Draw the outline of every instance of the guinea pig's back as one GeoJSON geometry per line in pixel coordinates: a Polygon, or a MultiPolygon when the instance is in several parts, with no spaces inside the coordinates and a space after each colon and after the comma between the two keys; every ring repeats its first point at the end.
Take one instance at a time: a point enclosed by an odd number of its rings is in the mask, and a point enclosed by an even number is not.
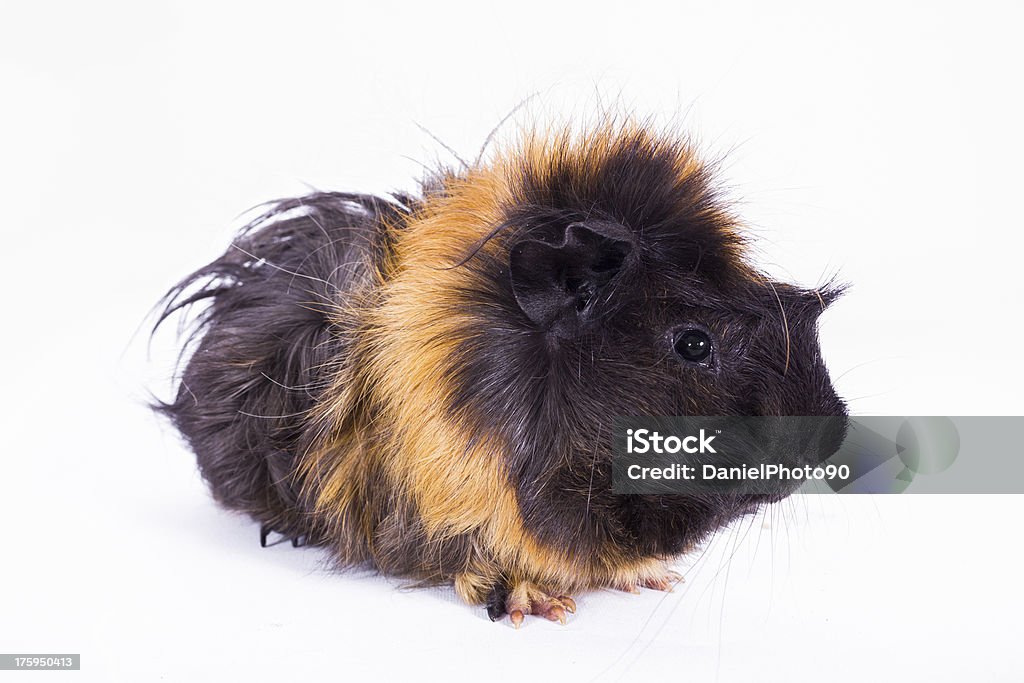
{"type": "Polygon", "coordinates": [[[164,317],[204,300],[208,305],[195,315],[194,351],[185,364],[174,400],[157,407],[168,416],[195,452],[200,470],[218,501],[229,508],[247,513],[267,527],[293,539],[310,535],[309,518],[298,509],[299,487],[295,469],[309,415],[329,382],[328,369],[343,358],[354,331],[346,329],[346,304],[362,288],[371,287],[388,247],[386,225],[399,222],[403,208],[371,196],[339,193],[320,193],[301,198],[281,201],[244,229],[222,256],[187,277],[168,293],[164,317]]]}

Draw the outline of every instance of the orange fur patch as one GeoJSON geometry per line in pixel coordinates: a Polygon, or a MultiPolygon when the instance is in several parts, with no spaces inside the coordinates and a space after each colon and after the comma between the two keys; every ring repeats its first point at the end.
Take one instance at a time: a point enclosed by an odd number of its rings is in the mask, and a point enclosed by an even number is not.
{"type": "MultiPolygon", "coordinates": [[[[360,534],[362,539],[337,539],[340,547],[351,547],[348,557],[358,558],[360,546],[374,552],[373,514],[365,504],[371,472],[383,472],[383,481],[413,501],[430,542],[469,533],[475,540],[478,558],[453,579],[458,593],[469,602],[482,602],[497,576],[514,583],[529,581],[561,593],[637,582],[662,570],[662,560],[627,561],[610,549],[596,557],[579,557],[571,548],[545,547],[523,527],[515,491],[509,482],[503,454],[507,446],[495,439],[471,445],[455,417],[445,412],[454,391],[450,377],[457,349],[478,324],[460,300],[458,291],[489,287],[486,282],[473,282],[473,270],[454,266],[502,221],[505,208],[520,201],[522,168],[528,165],[540,178],[553,164],[571,167],[582,178],[598,172],[604,159],[625,144],[649,147],[677,144],[679,182],[704,168],[684,143],[666,143],[635,124],[609,125],[581,138],[564,132],[549,136],[526,133],[520,147],[500,152],[495,162],[444,180],[444,191],[428,197],[408,225],[394,228],[394,250],[362,294],[338,304],[335,315],[348,329],[354,320],[359,332],[351,359],[341,359],[333,372],[332,400],[315,417],[324,426],[324,435],[304,460],[302,471],[305,487],[328,534],[360,534]]],[[[493,241],[482,246],[485,251],[501,248],[493,241]]]]}

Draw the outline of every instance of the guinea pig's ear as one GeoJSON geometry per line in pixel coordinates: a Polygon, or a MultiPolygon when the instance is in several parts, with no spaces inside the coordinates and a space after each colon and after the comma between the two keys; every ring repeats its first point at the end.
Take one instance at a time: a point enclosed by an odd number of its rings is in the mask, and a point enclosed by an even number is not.
{"type": "Polygon", "coordinates": [[[634,256],[634,238],[627,228],[616,223],[590,221],[568,224],[560,244],[536,239],[523,239],[512,246],[510,253],[510,269],[513,291],[517,302],[526,315],[542,329],[550,331],[561,337],[572,337],[590,316],[603,288],[632,263],[634,256]]]}

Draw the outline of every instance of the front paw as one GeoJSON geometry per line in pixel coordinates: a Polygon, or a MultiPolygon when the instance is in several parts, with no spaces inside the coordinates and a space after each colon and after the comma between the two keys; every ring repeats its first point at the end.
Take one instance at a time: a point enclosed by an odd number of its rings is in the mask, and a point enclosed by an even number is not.
{"type": "Polygon", "coordinates": [[[547,591],[528,581],[515,582],[511,587],[503,584],[494,588],[487,600],[488,615],[492,620],[496,620],[507,614],[513,626],[517,629],[523,624],[526,615],[534,615],[563,624],[567,624],[567,614],[576,613],[576,603],[571,597],[547,591]]]}
{"type": "Polygon", "coordinates": [[[667,568],[664,564],[659,563],[655,565],[636,572],[631,572],[627,575],[619,578],[615,583],[613,587],[626,592],[639,593],[641,588],[645,588],[667,592],[672,592],[675,586],[685,581],[684,577],[680,574],[667,568]]]}

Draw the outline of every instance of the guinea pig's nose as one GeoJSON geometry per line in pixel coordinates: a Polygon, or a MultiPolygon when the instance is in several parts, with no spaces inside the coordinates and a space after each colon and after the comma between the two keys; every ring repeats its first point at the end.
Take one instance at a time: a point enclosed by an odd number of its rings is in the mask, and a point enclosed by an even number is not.
{"type": "Polygon", "coordinates": [[[757,450],[764,454],[770,462],[792,466],[817,465],[825,461],[840,448],[846,436],[847,428],[847,418],[845,414],[837,415],[802,416],[776,416],[755,418],[752,424],[751,433],[757,444],[757,450]]]}

